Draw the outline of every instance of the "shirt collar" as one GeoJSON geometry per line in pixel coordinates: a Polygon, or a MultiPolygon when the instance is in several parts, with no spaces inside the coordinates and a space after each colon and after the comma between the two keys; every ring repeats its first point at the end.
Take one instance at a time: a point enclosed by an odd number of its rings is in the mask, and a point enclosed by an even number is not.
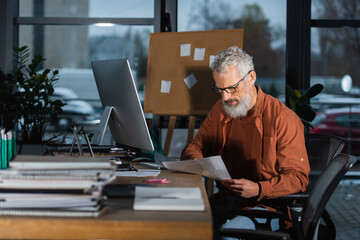
{"type": "Polygon", "coordinates": [[[265,93],[262,90],[258,85],[255,85],[257,92],[257,98],[256,102],[254,106],[254,110],[253,115],[256,116],[261,116],[263,112],[264,106],[265,97],[265,93]]]}

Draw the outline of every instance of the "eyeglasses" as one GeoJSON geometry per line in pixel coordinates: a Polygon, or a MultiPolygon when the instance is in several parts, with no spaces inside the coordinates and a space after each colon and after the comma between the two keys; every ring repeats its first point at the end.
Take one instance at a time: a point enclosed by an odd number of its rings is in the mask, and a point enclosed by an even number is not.
{"type": "Polygon", "coordinates": [[[235,93],[237,88],[241,82],[242,81],[244,80],[251,71],[252,71],[254,70],[250,70],[247,74],[234,85],[230,87],[223,88],[219,88],[215,86],[215,82],[214,85],[213,84],[212,88],[215,93],[219,93],[219,94],[223,93],[224,90],[227,93],[235,93]]]}

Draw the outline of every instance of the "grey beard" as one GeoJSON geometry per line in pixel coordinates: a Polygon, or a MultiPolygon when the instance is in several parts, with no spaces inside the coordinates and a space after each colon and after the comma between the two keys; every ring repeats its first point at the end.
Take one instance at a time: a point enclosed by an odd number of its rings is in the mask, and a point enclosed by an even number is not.
{"type": "Polygon", "coordinates": [[[251,99],[251,98],[249,93],[246,93],[244,97],[242,99],[238,99],[238,104],[234,107],[227,105],[224,100],[222,100],[224,105],[223,106],[223,107],[225,111],[230,117],[235,118],[241,118],[246,116],[249,110],[251,99]]]}

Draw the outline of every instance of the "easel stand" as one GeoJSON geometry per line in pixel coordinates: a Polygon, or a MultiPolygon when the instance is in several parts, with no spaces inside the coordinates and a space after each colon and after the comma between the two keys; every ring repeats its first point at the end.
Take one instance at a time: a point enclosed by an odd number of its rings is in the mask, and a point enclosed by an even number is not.
{"type": "MultiPolygon", "coordinates": [[[[173,115],[171,115],[169,121],[169,123],[165,141],[164,146],[164,156],[168,156],[170,149],[172,139],[175,127],[177,116],[173,115]]],[[[203,119],[204,120],[205,116],[196,116],[193,115],[189,116],[189,122],[187,134],[187,138],[186,145],[193,139],[194,135],[196,122],[196,118],[199,117],[202,123],[203,119]]],[[[214,187],[214,183],[213,179],[205,178],[205,188],[208,195],[210,196],[213,192],[214,187]]]]}
{"type": "MultiPolygon", "coordinates": [[[[168,128],[166,137],[164,145],[164,155],[167,156],[168,156],[170,149],[171,142],[172,140],[173,134],[175,127],[177,116],[171,115],[173,116],[170,116],[168,128]]],[[[186,144],[187,144],[193,139],[194,135],[195,126],[196,120],[196,116],[189,116],[189,125],[187,135],[187,139],[186,144]]]]}

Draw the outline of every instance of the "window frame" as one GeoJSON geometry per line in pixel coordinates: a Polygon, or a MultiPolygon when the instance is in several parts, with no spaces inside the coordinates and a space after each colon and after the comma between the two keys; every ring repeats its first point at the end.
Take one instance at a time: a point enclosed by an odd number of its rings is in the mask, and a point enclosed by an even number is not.
{"type": "MultiPolygon", "coordinates": [[[[299,1],[287,0],[287,10],[286,43],[286,84],[289,85],[295,89],[304,90],[310,87],[311,52],[311,28],[343,28],[347,27],[356,28],[360,28],[360,20],[354,19],[311,19],[311,0],[305,0],[299,1]]],[[[288,106],[288,97],[286,94],[286,102],[288,106]]]]}
{"type": "Polygon", "coordinates": [[[0,32],[6,33],[4,38],[0,38],[0,68],[5,72],[10,72],[12,69],[12,48],[19,45],[19,29],[20,25],[34,25],[38,26],[49,25],[88,25],[105,22],[109,23],[125,25],[141,25],[154,26],[154,32],[163,32],[166,24],[165,19],[165,13],[170,13],[170,23],[172,27],[172,31],[177,31],[177,0],[154,0],[154,18],[114,18],[78,17],[80,18],[72,17],[23,17],[19,16],[19,0],[2,0],[0,3],[0,23],[0,32]]]}
{"type": "MultiPolygon", "coordinates": [[[[6,36],[0,39],[0,67],[6,72],[11,70],[12,48],[18,45],[19,31],[19,25],[88,25],[97,23],[106,22],[117,24],[136,25],[154,25],[154,32],[159,32],[164,31],[165,19],[164,17],[165,13],[170,13],[170,19],[173,32],[177,32],[177,0],[154,0],[154,18],[84,18],[62,17],[19,17],[19,0],[5,0],[0,2],[0,13],[3,17],[0,21],[0,30],[9,34],[3,34],[6,36]]],[[[305,0],[299,1],[287,0],[286,48],[285,83],[296,89],[305,90],[310,86],[310,68],[311,63],[310,59],[311,55],[310,41],[311,37],[311,28],[341,28],[345,27],[360,28],[360,20],[353,19],[349,20],[343,19],[311,19],[311,0],[305,0]]]]}

